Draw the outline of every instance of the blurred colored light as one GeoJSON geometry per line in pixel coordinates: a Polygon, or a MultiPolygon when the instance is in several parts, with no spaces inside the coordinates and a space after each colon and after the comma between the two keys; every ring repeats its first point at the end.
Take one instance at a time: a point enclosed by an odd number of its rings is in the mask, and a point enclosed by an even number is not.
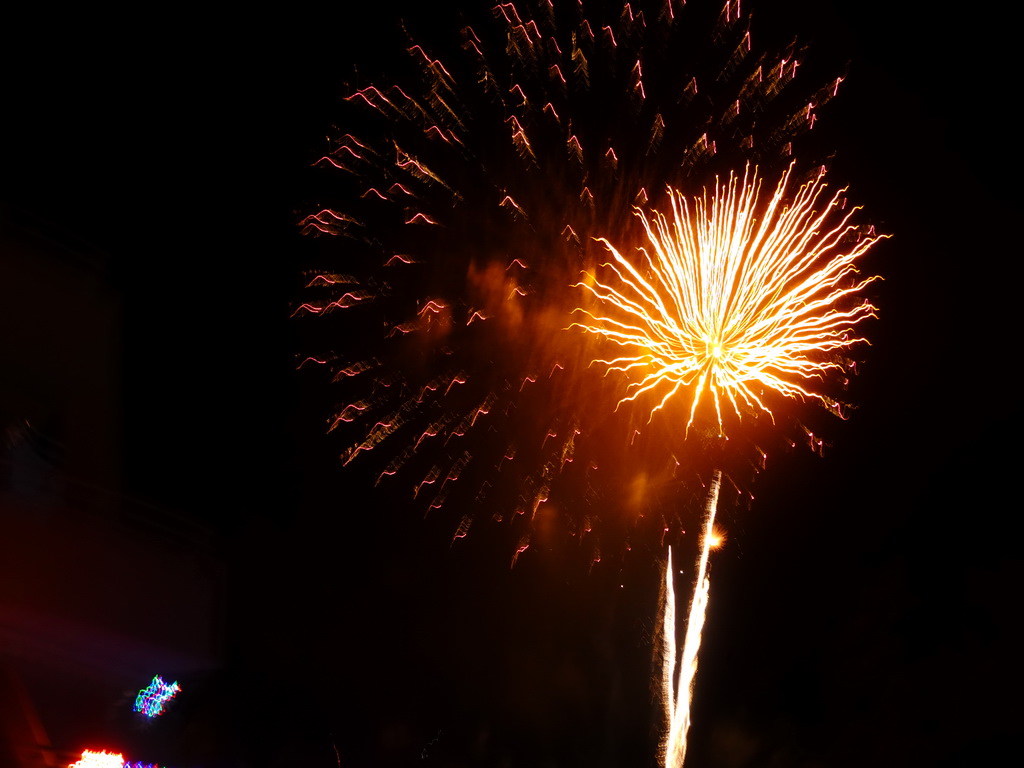
{"type": "Polygon", "coordinates": [[[181,690],[177,682],[166,684],[158,674],[146,688],[140,690],[134,705],[134,711],[143,713],[148,717],[154,717],[163,713],[166,703],[181,690]]]}

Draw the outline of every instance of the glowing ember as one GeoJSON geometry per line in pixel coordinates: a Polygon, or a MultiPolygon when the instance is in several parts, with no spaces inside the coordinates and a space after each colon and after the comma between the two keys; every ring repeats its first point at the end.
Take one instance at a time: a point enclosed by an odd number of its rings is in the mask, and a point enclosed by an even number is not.
{"type": "Polygon", "coordinates": [[[817,400],[837,414],[840,404],[814,388],[814,383],[844,366],[829,354],[866,340],[852,334],[852,327],[876,311],[866,299],[848,307],[851,298],[875,278],[851,279],[857,272],[855,263],[881,236],[857,236],[857,227],[849,222],[856,208],[839,217],[832,216],[843,204],[840,190],[821,208],[824,170],[787,202],[786,190],[792,165],[768,201],[763,202],[756,170],[745,173],[741,183],[735,175],[709,199],[707,192],[690,203],[682,194],[671,190],[672,217],[655,212],[650,218],[637,211],[648,240],[636,259],[628,259],[605,239],[612,261],[602,266],[611,272],[601,281],[595,275],[577,285],[597,298],[597,309],[576,309],[590,319],[573,325],[628,349],[620,358],[594,361],[630,377],[627,395],[619,403],[653,396],[652,415],[684,388],[692,391],[686,430],[692,425],[701,402],[709,396],[715,407],[719,432],[724,434],[722,403],[726,399],[737,416],[758,411],[773,415],[763,398],[767,390],[792,398],[817,400]]]}
{"type": "Polygon", "coordinates": [[[180,686],[175,682],[167,685],[159,675],[154,677],[149,686],[140,690],[134,705],[134,711],[142,713],[148,717],[154,717],[163,713],[166,703],[180,692],[180,686]]]}
{"type": "Polygon", "coordinates": [[[83,750],[81,759],[73,763],[69,764],[68,768],[122,768],[125,764],[123,756],[121,753],[103,751],[83,750]]]}

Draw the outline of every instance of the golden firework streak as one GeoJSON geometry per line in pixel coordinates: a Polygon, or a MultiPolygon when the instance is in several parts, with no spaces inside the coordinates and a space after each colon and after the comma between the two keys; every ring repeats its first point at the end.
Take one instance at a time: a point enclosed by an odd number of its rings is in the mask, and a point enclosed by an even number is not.
{"type": "Polygon", "coordinates": [[[722,472],[715,470],[706,501],[701,553],[697,566],[697,573],[682,652],[678,659],[679,669],[676,673],[677,656],[675,636],[676,630],[674,576],[670,547],[666,564],[662,636],[663,648],[662,671],[663,698],[665,702],[666,733],[662,749],[662,764],[668,768],[680,768],[684,763],[690,719],[690,707],[697,668],[697,658],[709,595],[710,581],[708,566],[710,551],[716,540],[713,532],[722,472]]]}
{"type": "Polygon", "coordinates": [[[601,266],[613,274],[605,283],[592,274],[576,285],[594,296],[598,307],[574,309],[589,319],[572,324],[629,350],[615,359],[594,361],[631,378],[620,404],[650,393],[657,402],[651,409],[651,417],[685,386],[693,390],[686,430],[692,425],[702,399],[710,392],[722,434],[722,401],[727,400],[736,414],[760,411],[774,417],[762,398],[768,389],[790,398],[815,399],[840,416],[838,403],[809,384],[842,367],[831,353],[866,340],[852,335],[852,327],[876,312],[867,299],[850,305],[854,296],[877,277],[856,278],[855,261],[883,236],[865,235],[850,220],[857,208],[840,215],[844,190],[840,190],[818,211],[824,188],[824,169],[787,201],[786,190],[793,166],[789,166],[769,200],[762,202],[759,175],[748,167],[741,181],[731,173],[728,183],[691,201],[670,187],[671,215],[637,213],[648,240],[633,263],[603,238],[612,260],[601,266]]]}

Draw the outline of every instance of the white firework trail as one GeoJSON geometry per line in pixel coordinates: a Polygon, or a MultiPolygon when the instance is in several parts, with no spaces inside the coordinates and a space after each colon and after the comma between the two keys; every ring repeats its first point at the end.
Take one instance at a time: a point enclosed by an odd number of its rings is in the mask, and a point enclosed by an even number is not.
{"type": "Polygon", "coordinates": [[[721,481],[721,472],[716,470],[711,481],[706,501],[701,551],[697,566],[697,573],[681,655],[676,652],[676,600],[674,592],[674,576],[671,548],[669,548],[665,571],[665,597],[662,628],[663,640],[662,686],[665,704],[666,732],[662,750],[662,763],[665,768],[681,768],[685,760],[688,732],[691,722],[691,705],[702,631],[706,616],[710,585],[708,569],[710,551],[717,539],[713,531],[721,481]]]}

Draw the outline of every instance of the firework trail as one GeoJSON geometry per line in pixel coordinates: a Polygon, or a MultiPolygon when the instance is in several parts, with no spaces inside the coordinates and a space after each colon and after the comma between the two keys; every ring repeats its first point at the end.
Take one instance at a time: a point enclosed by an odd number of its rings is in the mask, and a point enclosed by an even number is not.
{"type": "MultiPolygon", "coordinates": [[[[801,58],[795,45],[772,55],[755,53],[749,20],[733,0],[719,7],[668,1],[647,4],[499,3],[483,19],[465,18],[455,38],[424,42],[406,29],[405,55],[388,81],[354,84],[344,103],[343,126],[316,164],[336,188],[301,222],[304,233],[344,243],[321,251],[296,314],[320,346],[299,365],[328,371],[343,399],[328,423],[346,445],[342,460],[375,463],[379,483],[403,484],[426,510],[459,509],[453,537],[462,537],[481,514],[516,525],[514,558],[531,544],[531,521],[548,500],[570,486],[578,509],[568,527],[583,542],[599,506],[621,506],[621,455],[602,454],[601,446],[633,446],[646,420],[604,416],[603,402],[623,399],[620,384],[591,366],[593,337],[562,333],[578,299],[569,287],[584,272],[594,273],[605,252],[595,238],[622,243],[633,228],[632,210],[669,185],[694,185],[745,160],[770,163],[789,156],[793,138],[813,125],[816,109],[834,95],[839,79],[806,98],[789,98],[801,58]]],[[[663,455],[634,462],[674,472],[675,458],[663,455]]],[[[596,535],[590,535],[590,557],[601,557],[596,535]]]]}
{"type": "Polygon", "coordinates": [[[669,548],[665,571],[663,610],[662,641],[665,647],[662,656],[662,691],[666,718],[664,742],[662,746],[662,763],[667,766],[680,766],[684,763],[687,743],[686,738],[690,724],[690,707],[697,668],[697,658],[710,590],[710,579],[708,575],[708,565],[711,547],[715,546],[714,524],[721,481],[721,472],[715,471],[707,497],[701,542],[701,551],[681,657],[676,650],[676,626],[674,582],[671,547],[669,548]]]}

